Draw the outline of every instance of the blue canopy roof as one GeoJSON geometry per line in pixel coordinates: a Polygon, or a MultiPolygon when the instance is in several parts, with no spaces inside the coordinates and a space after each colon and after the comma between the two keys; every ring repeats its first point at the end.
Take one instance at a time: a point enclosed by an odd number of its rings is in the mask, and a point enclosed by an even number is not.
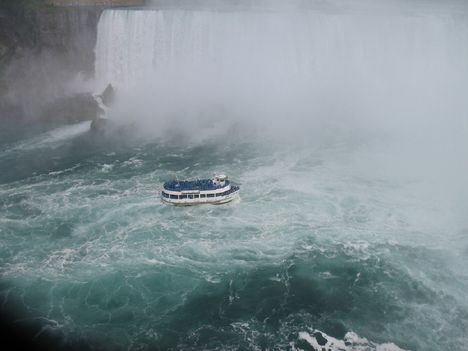
{"type": "Polygon", "coordinates": [[[176,191],[182,191],[195,190],[206,191],[219,189],[229,185],[229,181],[226,179],[224,186],[219,185],[215,185],[211,179],[201,179],[203,180],[185,181],[180,181],[172,180],[174,181],[165,182],[163,186],[165,190],[176,191]]]}

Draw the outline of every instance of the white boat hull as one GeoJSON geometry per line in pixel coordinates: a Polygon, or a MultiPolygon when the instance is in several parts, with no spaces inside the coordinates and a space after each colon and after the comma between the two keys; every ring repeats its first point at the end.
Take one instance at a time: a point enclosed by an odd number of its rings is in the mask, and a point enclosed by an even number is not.
{"type": "Polygon", "coordinates": [[[227,195],[207,198],[196,198],[174,199],[162,197],[161,198],[164,203],[169,203],[175,205],[186,206],[202,204],[211,204],[215,205],[227,203],[237,198],[239,193],[239,190],[227,195]]]}

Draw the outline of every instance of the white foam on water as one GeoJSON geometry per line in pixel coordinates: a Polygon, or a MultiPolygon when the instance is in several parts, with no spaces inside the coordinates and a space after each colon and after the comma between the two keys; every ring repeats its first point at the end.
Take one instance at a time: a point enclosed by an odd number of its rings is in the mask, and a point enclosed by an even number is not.
{"type": "Polygon", "coordinates": [[[65,170],[55,171],[49,172],[48,175],[53,176],[61,175],[67,173],[72,172],[76,169],[82,166],[78,162],[78,164],[72,167],[64,169],[65,170]]]}
{"type": "Polygon", "coordinates": [[[37,136],[27,140],[19,142],[14,146],[9,148],[2,153],[7,154],[14,152],[21,152],[35,150],[43,148],[54,148],[60,146],[60,144],[76,137],[90,130],[91,120],[78,123],[59,127],[43,133],[37,136]]]}
{"type": "MultiPolygon", "coordinates": [[[[347,181],[347,196],[357,197],[357,202],[345,203],[341,202],[340,187],[331,190],[338,178],[322,175],[321,167],[309,166],[300,172],[293,168],[295,156],[290,161],[281,154],[273,156],[265,166],[263,157],[244,161],[242,169],[227,168],[228,174],[237,173],[244,192],[242,202],[219,207],[204,207],[180,208],[163,205],[159,200],[157,179],[163,179],[167,174],[166,170],[156,170],[150,174],[136,175],[130,179],[116,179],[100,183],[92,182],[97,174],[100,179],[102,164],[90,169],[89,173],[76,175],[69,171],[66,178],[46,177],[40,183],[19,185],[13,189],[5,185],[0,186],[0,196],[14,196],[18,194],[29,194],[23,202],[41,209],[41,217],[21,219],[22,224],[37,228],[50,225],[47,218],[72,219],[80,216],[71,229],[70,239],[48,240],[33,230],[28,245],[22,244],[14,260],[2,267],[2,276],[11,279],[21,277],[56,279],[65,282],[71,280],[92,280],[101,275],[110,274],[120,269],[124,271],[138,267],[186,269],[211,284],[219,284],[225,275],[237,270],[249,271],[260,265],[281,263],[292,254],[319,253],[332,256],[349,255],[355,261],[384,256],[386,251],[376,245],[392,240],[392,246],[399,245],[395,233],[401,231],[401,236],[408,235],[407,227],[397,221],[385,232],[380,229],[388,203],[402,206],[396,217],[405,216],[405,206],[414,206],[411,201],[404,203],[406,190],[389,189],[382,185],[367,185],[368,189],[376,188],[363,197],[359,195],[363,188],[357,180],[347,181]],[[339,215],[340,211],[357,206],[377,194],[388,199],[384,202],[363,208],[373,220],[361,223],[353,231],[347,216],[339,215]],[[302,172],[309,172],[314,175],[314,186],[307,185],[306,176],[298,181],[315,190],[298,203],[291,195],[300,196],[300,184],[295,184],[296,192],[292,193],[288,182],[302,172]],[[336,212],[328,210],[327,201],[334,204],[336,212]],[[274,202],[272,196],[278,196],[283,202],[274,202]],[[378,235],[372,234],[374,230],[380,230],[378,235]],[[260,181],[266,179],[268,186],[260,181]],[[317,242],[310,245],[311,238],[317,242]]],[[[349,339],[354,348],[345,344],[344,350],[402,350],[391,344],[378,344],[351,339],[348,334],[348,339],[339,340],[326,337],[331,350],[340,350],[343,342],[349,339]]],[[[312,345],[314,341],[313,332],[300,336],[312,345]]],[[[286,284],[285,277],[272,275],[271,280],[286,284]]],[[[7,240],[14,240],[9,230],[2,239],[7,246],[7,240]]],[[[20,223],[8,221],[8,226],[19,230],[20,223]]],[[[333,279],[325,272],[316,272],[325,279],[333,279]]],[[[414,243],[418,238],[406,238],[405,243],[414,243]]],[[[440,238],[434,245],[444,245],[445,240],[440,238]]],[[[416,270],[412,274],[417,280],[420,273],[416,270]]],[[[431,311],[420,311],[424,315],[430,315],[431,311]]],[[[118,161],[113,170],[120,169],[118,161]]],[[[426,285],[433,284],[429,278],[426,285]]]]}
{"type": "Polygon", "coordinates": [[[391,343],[377,344],[357,335],[355,332],[347,332],[342,341],[326,334],[318,330],[313,330],[308,332],[299,332],[298,339],[306,341],[315,350],[320,351],[324,349],[328,351],[406,351],[391,343]]]}
{"type": "Polygon", "coordinates": [[[103,164],[98,166],[100,166],[100,171],[104,173],[107,173],[112,171],[114,167],[114,164],[103,164]]]}

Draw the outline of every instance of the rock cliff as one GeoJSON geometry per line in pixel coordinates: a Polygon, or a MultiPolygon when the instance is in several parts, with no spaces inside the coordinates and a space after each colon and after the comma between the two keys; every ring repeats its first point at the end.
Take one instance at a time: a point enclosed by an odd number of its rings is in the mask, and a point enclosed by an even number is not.
{"type": "Polygon", "coordinates": [[[115,6],[136,6],[144,4],[145,0],[1,0],[0,5],[0,119],[9,118],[35,118],[41,114],[40,109],[55,100],[81,92],[76,80],[85,80],[93,75],[94,67],[94,53],[99,17],[104,9],[115,6]]]}

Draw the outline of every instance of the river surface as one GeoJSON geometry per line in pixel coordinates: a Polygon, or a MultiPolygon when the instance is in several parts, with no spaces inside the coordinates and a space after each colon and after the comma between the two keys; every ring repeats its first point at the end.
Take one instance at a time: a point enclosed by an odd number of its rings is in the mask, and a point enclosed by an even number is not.
{"type": "Polygon", "coordinates": [[[190,144],[164,140],[146,141],[99,137],[88,132],[89,123],[54,128],[47,131],[10,127],[7,138],[2,138],[0,158],[1,235],[0,240],[1,292],[2,306],[15,310],[19,324],[36,322],[40,335],[55,335],[74,345],[124,349],[301,349],[328,338],[331,349],[362,350],[464,350],[467,342],[468,314],[468,277],[464,268],[468,263],[468,239],[461,212],[452,206],[467,206],[466,197],[457,199],[429,190],[433,185],[428,177],[398,177],[370,169],[383,167],[378,145],[332,142],[297,147],[270,143],[266,138],[242,139],[231,132],[190,144]],[[163,204],[159,198],[162,182],[176,177],[180,179],[207,176],[220,169],[241,186],[240,200],[221,206],[176,207],[163,204]]]}

